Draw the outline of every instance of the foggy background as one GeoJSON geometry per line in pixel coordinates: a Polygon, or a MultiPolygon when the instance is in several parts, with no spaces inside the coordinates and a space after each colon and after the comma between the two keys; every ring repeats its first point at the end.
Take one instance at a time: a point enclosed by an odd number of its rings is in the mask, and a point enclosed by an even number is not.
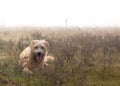
{"type": "Polygon", "coordinates": [[[118,0],[0,0],[0,27],[7,27],[26,26],[45,26],[49,27],[54,26],[72,26],[85,27],[83,26],[92,27],[101,27],[120,26],[120,10],[119,12],[120,5],[120,1],[118,0]]]}

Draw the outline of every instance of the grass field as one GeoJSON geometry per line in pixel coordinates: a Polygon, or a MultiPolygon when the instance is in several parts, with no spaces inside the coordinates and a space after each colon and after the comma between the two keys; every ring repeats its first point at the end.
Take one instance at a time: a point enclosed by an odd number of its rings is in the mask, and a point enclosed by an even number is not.
{"type": "Polygon", "coordinates": [[[95,28],[87,29],[75,27],[67,28],[68,29],[61,27],[57,27],[58,29],[54,28],[30,27],[16,27],[11,30],[7,30],[10,28],[5,28],[5,30],[1,30],[0,33],[0,86],[120,86],[120,28],[98,28],[100,29],[95,28]],[[42,67],[41,65],[35,70],[33,75],[32,76],[28,74],[22,72],[22,68],[18,65],[19,55],[24,48],[28,46],[31,40],[33,40],[34,39],[46,39],[49,43],[50,45],[48,55],[54,56],[55,57],[55,61],[49,64],[49,67],[42,67]]]}

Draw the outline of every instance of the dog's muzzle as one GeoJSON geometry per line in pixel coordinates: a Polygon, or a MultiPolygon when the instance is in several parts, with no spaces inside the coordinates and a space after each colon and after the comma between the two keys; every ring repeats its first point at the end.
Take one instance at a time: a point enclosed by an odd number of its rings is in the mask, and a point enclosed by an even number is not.
{"type": "Polygon", "coordinates": [[[38,52],[36,56],[36,61],[38,62],[42,62],[44,56],[45,55],[40,52],[38,52]]]}

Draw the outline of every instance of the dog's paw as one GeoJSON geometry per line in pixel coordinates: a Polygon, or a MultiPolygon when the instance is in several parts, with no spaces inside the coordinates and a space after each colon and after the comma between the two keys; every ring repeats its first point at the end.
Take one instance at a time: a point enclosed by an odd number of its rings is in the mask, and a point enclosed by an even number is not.
{"type": "Polygon", "coordinates": [[[56,59],[54,57],[50,56],[45,56],[44,61],[45,63],[54,61],[56,59]]]}
{"type": "Polygon", "coordinates": [[[44,60],[42,64],[43,66],[48,67],[50,63],[54,61],[56,59],[54,57],[50,56],[45,56],[44,60]]]}
{"type": "Polygon", "coordinates": [[[33,72],[27,68],[25,68],[24,67],[23,72],[29,73],[27,74],[33,75],[33,72]]]}

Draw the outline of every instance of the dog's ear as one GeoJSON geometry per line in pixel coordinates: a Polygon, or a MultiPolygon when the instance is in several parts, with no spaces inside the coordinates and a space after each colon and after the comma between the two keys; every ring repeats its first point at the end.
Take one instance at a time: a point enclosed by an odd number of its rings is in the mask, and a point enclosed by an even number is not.
{"type": "Polygon", "coordinates": [[[32,40],[30,44],[30,48],[32,49],[34,45],[38,42],[40,41],[38,40],[32,40]]]}
{"type": "Polygon", "coordinates": [[[49,46],[49,43],[45,40],[41,40],[42,44],[43,43],[47,50],[48,50],[49,46]]]}

